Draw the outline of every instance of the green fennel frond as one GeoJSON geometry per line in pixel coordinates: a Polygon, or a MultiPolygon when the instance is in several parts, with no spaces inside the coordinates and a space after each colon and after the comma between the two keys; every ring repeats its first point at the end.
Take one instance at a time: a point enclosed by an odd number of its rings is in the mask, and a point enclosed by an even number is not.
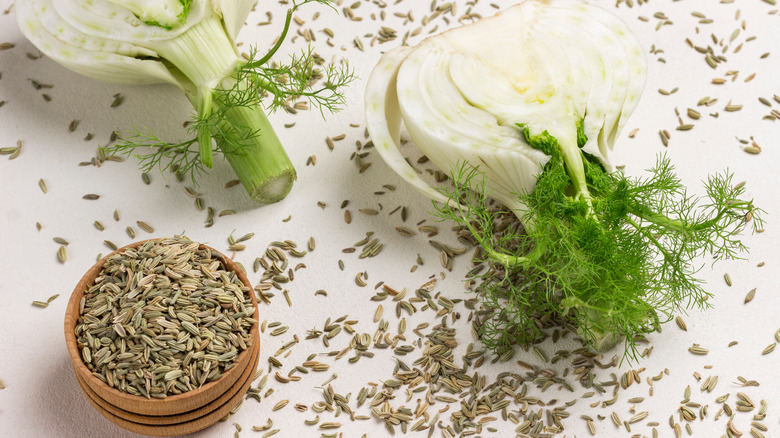
{"type": "MultiPolygon", "coordinates": [[[[356,79],[354,71],[345,60],[335,64],[327,64],[309,47],[298,54],[291,55],[288,65],[275,63],[253,67],[244,67],[239,70],[238,75],[245,75],[252,85],[251,92],[257,93],[262,99],[270,98],[266,105],[270,112],[280,108],[284,108],[289,102],[299,98],[304,98],[324,116],[326,110],[330,112],[336,112],[345,102],[345,97],[340,90],[356,79]]],[[[255,53],[250,52],[250,59],[254,57],[255,53]]],[[[233,90],[239,93],[243,90],[233,90]]]]}
{"type": "Polygon", "coordinates": [[[550,153],[551,157],[532,192],[517,194],[524,206],[524,222],[531,226],[497,233],[495,225],[501,216],[501,211],[492,206],[485,190],[484,177],[478,170],[464,165],[452,170],[453,187],[439,189],[441,193],[461,204],[435,205],[437,218],[453,220],[462,227],[468,228],[483,248],[491,267],[476,290],[481,297],[482,309],[477,315],[477,332],[485,345],[500,354],[516,344],[527,345],[539,338],[545,321],[571,324],[590,345],[600,350],[623,340],[627,358],[638,359],[637,343],[643,336],[656,330],[681,310],[696,307],[707,307],[709,294],[695,275],[702,267],[703,256],[711,256],[715,261],[737,257],[747,249],[738,236],[748,224],[755,230],[762,226],[762,212],[751,201],[743,200],[744,185],[732,185],[732,176],[727,172],[710,177],[705,184],[706,197],[689,196],[667,157],[660,156],[648,179],[629,178],[620,172],[607,173],[596,161],[584,160],[592,204],[568,195],[569,179],[554,138],[545,133],[528,139],[528,143],[550,153]]]}
{"type": "Polygon", "coordinates": [[[116,154],[127,155],[134,155],[139,161],[139,167],[143,172],[147,173],[157,169],[162,173],[168,171],[180,175],[189,175],[192,181],[196,181],[197,174],[203,170],[195,138],[179,143],[169,143],[165,142],[149,131],[143,131],[136,128],[122,136],[114,143],[104,148],[105,152],[110,155],[116,154]]]}
{"type": "Polygon", "coordinates": [[[293,5],[288,10],[286,14],[284,26],[281,34],[272,48],[261,58],[257,60],[252,60],[246,64],[246,68],[253,69],[265,65],[276,53],[284,42],[289,31],[293,17],[293,15],[299,7],[309,3],[317,3],[328,6],[335,10],[336,2],[335,0],[300,0],[298,1],[293,1],[293,5]]]}

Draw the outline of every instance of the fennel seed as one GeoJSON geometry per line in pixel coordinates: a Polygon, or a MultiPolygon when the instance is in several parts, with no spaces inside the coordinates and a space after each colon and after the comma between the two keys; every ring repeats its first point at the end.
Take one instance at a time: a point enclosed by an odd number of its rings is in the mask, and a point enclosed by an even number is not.
{"type": "Polygon", "coordinates": [[[687,326],[685,322],[681,316],[676,316],[675,319],[675,321],[679,328],[684,331],[687,331],[687,326]]]}
{"type": "Polygon", "coordinates": [[[66,247],[67,246],[64,245],[60,246],[57,252],[57,257],[60,263],[64,264],[66,262],[67,258],[67,252],[66,247]]]}
{"type": "Polygon", "coordinates": [[[135,221],[139,228],[148,233],[154,233],[154,228],[149,225],[145,222],[141,221],[135,221]]]}
{"type": "Polygon", "coordinates": [[[698,345],[699,344],[695,344],[687,349],[689,352],[695,355],[707,355],[709,352],[709,350],[698,345]]]}
{"type": "Polygon", "coordinates": [[[110,105],[111,108],[115,108],[122,104],[124,97],[120,94],[122,93],[117,93],[113,95],[113,99],[110,105]]]}

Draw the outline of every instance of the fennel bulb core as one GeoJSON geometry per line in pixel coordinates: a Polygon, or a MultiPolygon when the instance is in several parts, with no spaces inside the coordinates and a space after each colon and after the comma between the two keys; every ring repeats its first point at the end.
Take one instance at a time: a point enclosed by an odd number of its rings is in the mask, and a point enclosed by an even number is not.
{"type": "Polygon", "coordinates": [[[172,29],[182,24],[189,9],[189,5],[192,1],[181,0],[108,0],[109,2],[128,9],[146,24],[159,26],[168,29],[172,29]]]}
{"type": "Polygon", "coordinates": [[[366,114],[369,130],[375,143],[389,145],[378,151],[397,172],[426,194],[437,200],[436,190],[416,177],[409,177],[409,165],[399,160],[397,141],[384,126],[401,129],[384,121],[400,117],[417,146],[439,169],[448,170],[466,163],[486,174],[486,191],[522,219],[525,208],[517,199],[517,194],[531,192],[551,157],[525,142],[521,127],[528,130],[531,136],[547,133],[557,140],[578,197],[589,199],[582,153],[595,157],[605,169],[612,170],[609,158],[617,134],[637,103],[643,87],[646,66],[642,49],[625,24],[608,12],[579,0],[526,0],[495,15],[426,39],[411,49],[397,49],[384,55],[369,80],[366,95],[366,114]],[[374,98],[384,102],[383,106],[372,106],[374,98]],[[580,128],[586,141],[579,145],[580,128]]]}
{"type": "Polygon", "coordinates": [[[223,30],[221,20],[213,11],[209,11],[206,17],[190,27],[176,38],[149,42],[147,47],[155,51],[161,57],[167,60],[186,77],[195,89],[189,92],[197,94],[196,90],[220,88],[230,89],[229,85],[225,87],[220,84],[224,79],[232,77],[237,67],[243,62],[239,56],[234,44],[223,30]]]}

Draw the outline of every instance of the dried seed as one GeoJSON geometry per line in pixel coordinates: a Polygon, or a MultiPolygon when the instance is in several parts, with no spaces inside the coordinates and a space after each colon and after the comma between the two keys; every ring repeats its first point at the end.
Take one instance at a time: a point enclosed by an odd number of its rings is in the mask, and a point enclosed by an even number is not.
{"type": "Polygon", "coordinates": [[[707,355],[709,351],[708,349],[701,347],[697,344],[695,344],[691,347],[689,347],[688,351],[696,355],[707,355]]]}
{"type": "Polygon", "coordinates": [[[124,97],[119,93],[113,95],[113,100],[110,106],[112,108],[118,107],[118,106],[122,104],[124,97]]]}
{"type": "Polygon", "coordinates": [[[756,290],[756,288],[754,288],[750,290],[745,297],[744,302],[746,304],[753,300],[755,296],[756,290]]]}
{"type": "Polygon", "coordinates": [[[675,319],[675,321],[679,328],[684,331],[687,331],[687,326],[685,322],[681,316],[677,316],[675,319]]]}
{"type": "Polygon", "coordinates": [[[60,246],[57,253],[57,257],[60,263],[65,263],[67,259],[67,252],[66,248],[63,244],[62,246],[60,246]]]}
{"type": "Polygon", "coordinates": [[[154,233],[154,228],[142,221],[138,221],[136,222],[138,226],[138,227],[148,233],[154,233]]]}
{"type": "Polygon", "coordinates": [[[669,139],[665,134],[663,130],[659,130],[659,135],[664,146],[668,146],[669,139]]]}
{"type": "Polygon", "coordinates": [[[324,422],[319,425],[320,430],[321,429],[336,429],[341,427],[341,423],[335,422],[324,422]]]}

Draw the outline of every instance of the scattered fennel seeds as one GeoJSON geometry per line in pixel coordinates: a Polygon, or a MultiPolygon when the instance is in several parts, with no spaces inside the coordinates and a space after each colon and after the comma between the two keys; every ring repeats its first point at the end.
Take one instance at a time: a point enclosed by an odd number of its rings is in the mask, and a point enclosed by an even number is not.
{"type": "Polygon", "coordinates": [[[55,300],[59,295],[60,294],[55,294],[50,297],[45,301],[33,301],[32,304],[33,306],[43,308],[47,308],[51,302],[55,300]]]}

